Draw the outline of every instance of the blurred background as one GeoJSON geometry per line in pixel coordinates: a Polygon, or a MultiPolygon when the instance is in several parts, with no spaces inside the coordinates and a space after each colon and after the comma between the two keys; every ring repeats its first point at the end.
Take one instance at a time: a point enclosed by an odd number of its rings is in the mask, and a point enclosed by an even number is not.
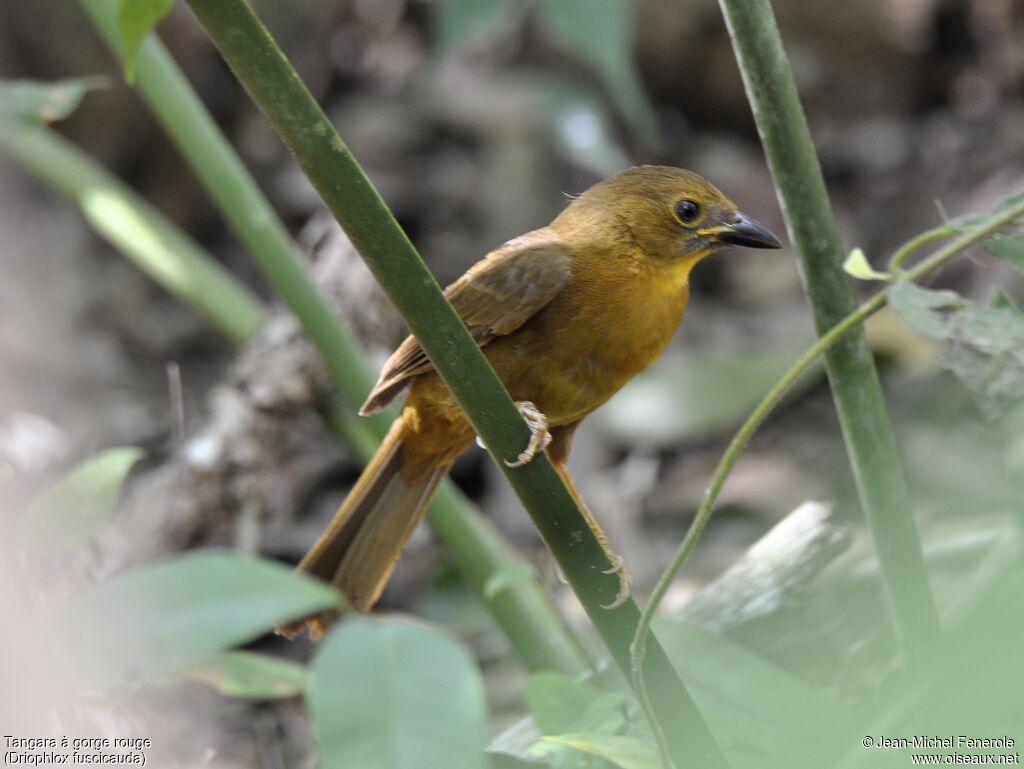
{"type": "MultiPolygon", "coordinates": [[[[629,164],[654,163],[687,167],[709,178],[747,212],[781,234],[784,227],[718,6],[710,0],[595,1],[588,14],[574,15],[555,3],[512,0],[257,0],[256,8],[444,286],[505,239],[548,223],[572,195],[629,164]]],[[[327,430],[318,412],[328,394],[327,374],[283,316],[242,352],[94,235],[74,207],[0,152],[0,462],[5,506],[14,510],[84,457],[109,446],[138,445],[147,452],[126,485],[123,509],[87,554],[74,560],[74,573],[87,580],[185,547],[226,544],[294,563],[318,534],[359,472],[359,463],[327,430]]],[[[774,5],[847,248],[860,247],[879,269],[899,244],[948,217],[986,209],[1024,185],[1024,4],[1014,0],[776,0],[774,5]]],[[[814,336],[792,251],[723,253],[696,269],[688,318],[664,358],[582,426],[574,447],[574,476],[645,594],[685,532],[731,431],[814,336]]],[[[1024,463],[1024,449],[1013,425],[986,420],[987,411],[944,368],[937,346],[883,312],[870,325],[938,593],[958,580],[1004,532],[1024,463]]],[[[57,130],[131,185],[267,299],[271,292],[73,2],[40,0],[0,3],[0,75],[41,81],[107,73],[111,87],[93,92],[57,130]]],[[[870,576],[854,489],[827,386],[821,371],[807,378],[740,459],[710,529],[665,606],[677,608],[801,502],[819,500],[851,542],[847,554],[870,576]]],[[[158,32],[307,254],[312,271],[379,364],[404,334],[403,327],[286,151],[244,94],[186,8],[178,4],[158,32]]],[[[421,529],[401,563],[381,605],[442,620],[460,629],[487,667],[496,724],[521,683],[502,636],[448,569],[443,550],[421,529]]],[[[229,704],[192,692],[188,706],[210,708],[204,744],[217,746],[209,765],[286,765],[304,749],[297,713],[229,704]],[[280,760],[238,737],[285,732],[280,760]]],[[[514,497],[482,451],[475,448],[455,466],[454,478],[538,566],[572,623],[582,619],[514,497]]],[[[1020,301],[1021,275],[980,250],[958,260],[932,282],[985,302],[996,287],[1020,301]]],[[[771,652],[781,665],[803,647],[780,639],[771,652]]],[[[840,648],[822,666],[841,666],[853,652],[840,648]]]]}

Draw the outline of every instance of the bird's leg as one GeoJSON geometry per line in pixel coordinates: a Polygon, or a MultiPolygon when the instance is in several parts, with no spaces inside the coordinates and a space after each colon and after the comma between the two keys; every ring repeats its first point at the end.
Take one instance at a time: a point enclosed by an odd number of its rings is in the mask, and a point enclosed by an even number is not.
{"type": "Polygon", "coordinates": [[[602,574],[617,574],[619,581],[619,588],[614,600],[608,604],[602,604],[602,608],[609,610],[615,609],[622,605],[630,597],[632,581],[631,575],[625,566],[624,559],[613,550],[607,536],[600,525],[587,506],[568,472],[564,459],[555,459],[553,464],[580,510],[586,518],[588,525],[597,539],[612,565],[608,569],[602,570],[602,574]]]}
{"type": "Polygon", "coordinates": [[[553,439],[548,429],[547,417],[530,401],[518,401],[516,405],[524,419],[531,432],[530,440],[526,449],[519,454],[516,461],[504,460],[506,465],[511,468],[520,467],[530,462],[540,452],[545,451],[553,439]]]}

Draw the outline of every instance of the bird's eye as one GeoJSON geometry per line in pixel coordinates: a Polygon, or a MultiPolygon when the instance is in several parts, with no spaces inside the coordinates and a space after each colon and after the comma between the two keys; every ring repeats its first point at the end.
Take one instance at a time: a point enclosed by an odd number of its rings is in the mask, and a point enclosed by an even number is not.
{"type": "Polygon", "coordinates": [[[677,216],[682,223],[692,223],[697,220],[700,214],[700,208],[698,204],[692,200],[688,199],[683,199],[676,204],[675,211],[677,216]]]}

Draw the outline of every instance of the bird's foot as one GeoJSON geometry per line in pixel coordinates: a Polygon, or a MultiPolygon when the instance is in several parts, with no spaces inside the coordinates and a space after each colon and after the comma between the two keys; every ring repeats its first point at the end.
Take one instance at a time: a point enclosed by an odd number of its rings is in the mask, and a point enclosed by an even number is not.
{"type": "Polygon", "coordinates": [[[552,437],[548,429],[547,417],[530,401],[519,401],[516,405],[531,432],[530,440],[526,449],[519,454],[516,461],[505,460],[505,464],[511,468],[520,467],[529,463],[537,454],[546,450],[552,441],[552,437]]]}
{"type": "Polygon", "coordinates": [[[631,575],[625,566],[623,558],[614,552],[610,552],[609,557],[612,562],[612,566],[600,573],[605,574],[614,574],[618,575],[619,581],[619,588],[615,598],[610,604],[602,604],[601,608],[608,610],[612,610],[618,608],[629,599],[631,592],[632,579],[631,575]]]}

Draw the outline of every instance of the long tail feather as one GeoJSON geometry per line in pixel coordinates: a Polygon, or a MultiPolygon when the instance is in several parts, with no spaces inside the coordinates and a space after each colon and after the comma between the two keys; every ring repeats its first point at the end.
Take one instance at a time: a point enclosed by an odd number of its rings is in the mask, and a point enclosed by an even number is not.
{"type": "MultiPolygon", "coordinates": [[[[358,480],[325,531],[296,568],[335,584],[356,610],[366,611],[377,601],[405,545],[419,521],[438,484],[447,471],[448,465],[439,466],[410,483],[402,475],[403,458],[401,449],[404,430],[403,420],[398,418],[372,460],[358,480]]],[[[315,617],[278,630],[291,636],[307,627],[315,638],[323,632],[323,618],[315,617]]]]}

